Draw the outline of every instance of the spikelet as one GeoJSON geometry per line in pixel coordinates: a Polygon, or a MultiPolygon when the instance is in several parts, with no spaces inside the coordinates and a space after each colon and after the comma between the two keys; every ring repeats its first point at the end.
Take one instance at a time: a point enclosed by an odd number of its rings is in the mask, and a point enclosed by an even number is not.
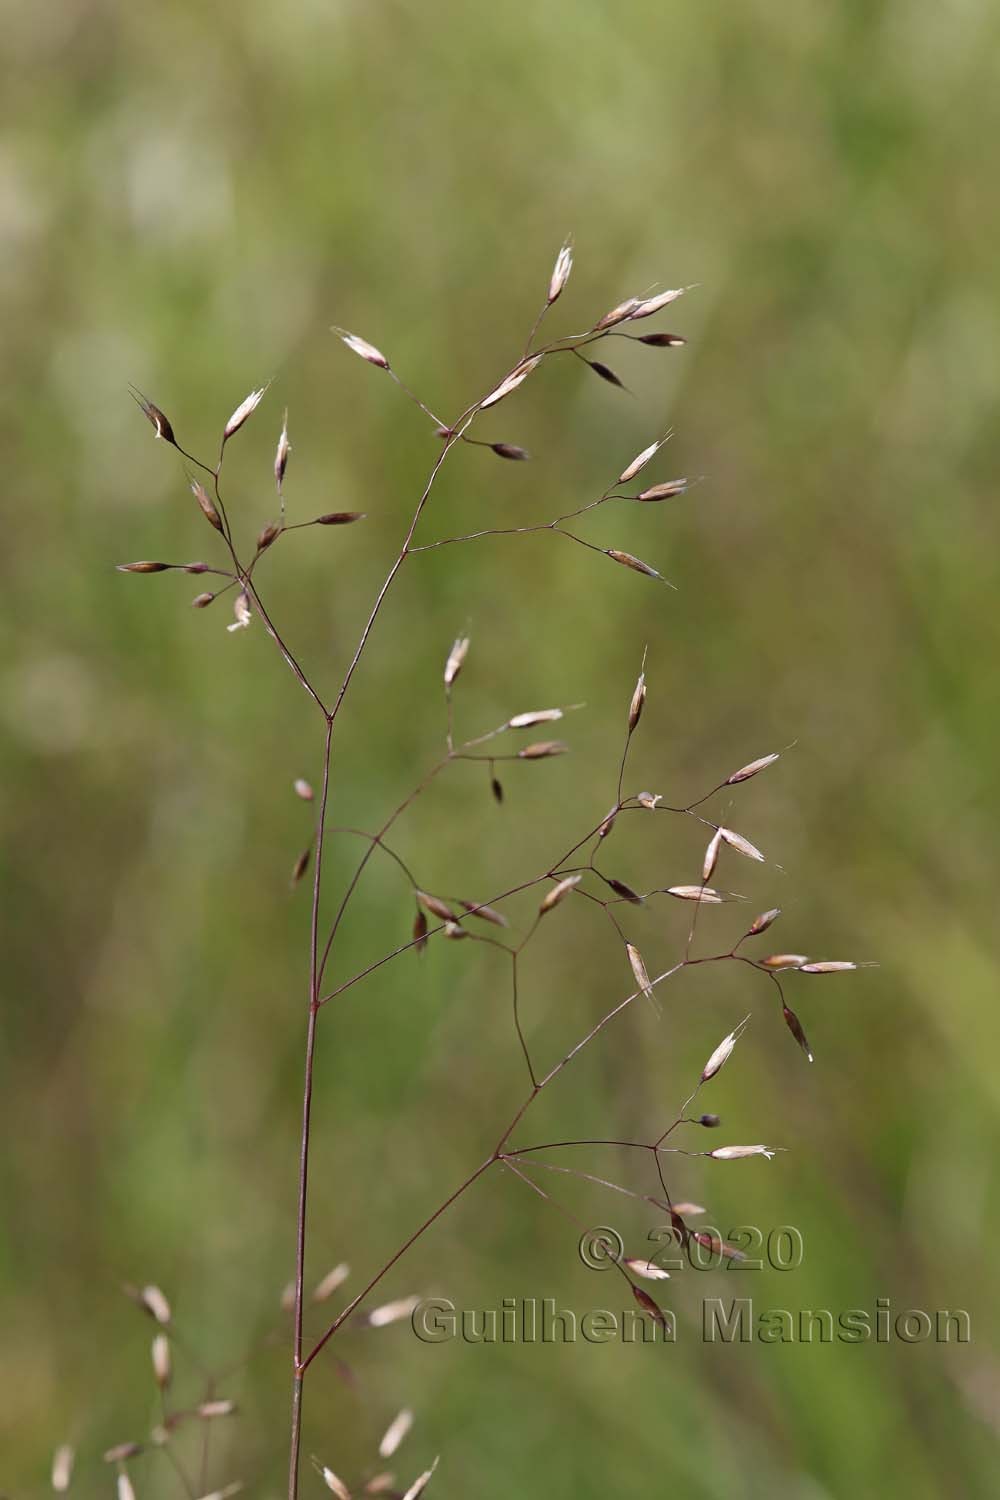
{"type": "Polygon", "coordinates": [[[170,1325],[171,1319],[171,1309],[166,1297],[158,1286],[151,1284],[142,1288],[138,1294],[138,1299],[141,1304],[157,1322],[164,1326],[170,1325]]]}
{"type": "Polygon", "coordinates": [[[539,916],[545,915],[561,903],[570,892],[580,883],[582,876],[578,874],[566,878],[558,882],[544,897],[539,907],[539,916]]]}
{"type": "Polygon", "coordinates": [[[634,1274],[649,1280],[669,1279],[670,1273],[649,1259],[637,1258],[626,1258],[620,1263],[634,1274]]]}
{"type": "Polygon", "coordinates": [[[446,922],[455,922],[457,918],[455,913],[449,905],[439,898],[431,894],[417,889],[415,893],[416,899],[429,913],[446,922]]]}
{"type": "Polygon", "coordinates": [[[318,1303],[327,1300],[346,1280],[351,1272],[348,1263],[342,1262],[331,1269],[319,1282],[314,1289],[312,1295],[312,1300],[318,1303]]]}
{"type": "Polygon", "coordinates": [[[731,1032],[724,1039],[713,1052],[703,1068],[700,1079],[701,1083],[707,1082],[719,1072],[726,1062],[733,1051],[737,1042],[748,1022],[748,1016],[731,1032]]]}
{"type": "Polygon", "coordinates": [[[754,776],[774,763],[780,756],[780,751],[763,756],[742,767],[727,778],[726,785],[732,785],[740,783],[754,776]]]}
{"type": "Polygon", "coordinates": [[[617,481],[619,485],[627,483],[639,473],[650,461],[667,440],[666,438],[661,438],[650,445],[639,453],[626,467],[619,476],[617,481]]]}
{"type": "Polygon", "coordinates": [[[746,1158],[753,1156],[763,1156],[770,1159],[775,1155],[775,1151],[761,1144],[753,1145],[739,1145],[720,1147],[708,1153],[712,1159],[726,1161],[746,1158]]]}
{"type": "Polygon", "coordinates": [[[426,1488],[436,1469],[439,1461],[437,1457],[430,1468],[419,1475],[403,1496],[403,1500],[417,1500],[426,1488]]]}
{"type": "Polygon", "coordinates": [[[517,753],[519,758],[523,760],[535,760],[549,758],[563,754],[568,752],[568,745],[560,741],[545,741],[531,744],[520,749],[517,753]]]}
{"type": "Polygon", "coordinates": [[[373,365],[386,371],[390,369],[389,361],[375,346],[359,336],[352,334],[341,328],[334,326],[331,331],[337,334],[348,348],[373,365]]]}
{"type": "Polygon", "coordinates": [[[208,1420],[234,1415],[237,1409],[236,1402],[230,1399],[220,1399],[205,1400],[195,1408],[198,1417],[208,1420]]]}
{"type": "Polygon", "coordinates": [[[666,290],[649,298],[642,300],[630,316],[631,320],[639,320],[652,315],[679,298],[690,288],[683,287],[666,290]]]}
{"type": "Polygon", "coordinates": [[[287,427],[288,415],[287,407],[284,413],[283,424],[279,438],[275,455],[274,468],[276,487],[280,495],[291,449],[287,427]]]}
{"type": "Polygon", "coordinates": [[[232,414],[226,423],[223,434],[223,445],[242,427],[259,404],[268,387],[265,386],[251,392],[240,404],[232,414]]]}
{"type": "Polygon", "coordinates": [[[732,848],[746,857],[756,861],[763,862],[765,857],[761,851],[743,836],[728,828],[720,827],[718,831],[722,839],[732,848]]]}
{"type": "Polygon", "coordinates": [[[640,492],[635,498],[641,502],[655,502],[674,497],[685,493],[689,485],[687,478],[680,478],[654,485],[640,492]]]}
{"type": "Polygon", "coordinates": [[[199,481],[192,479],[190,483],[190,487],[202,512],[213,528],[221,532],[223,531],[223,523],[219,513],[204,487],[199,481]]]}
{"type": "Polygon", "coordinates": [[[651,1001],[655,1001],[654,993],[646,967],[640,952],[632,943],[626,942],[626,951],[634,977],[640,991],[651,1001]]]}
{"type": "Polygon", "coordinates": [[[799,969],[809,961],[807,955],[787,953],[772,954],[760,961],[761,967],[771,970],[799,969]]]}
{"type": "Polygon", "coordinates": [[[781,914],[781,908],[775,908],[762,913],[756,917],[747,932],[746,936],[754,936],[765,932],[781,914]]]}
{"type": "Polygon", "coordinates": [[[164,1391],[170,1383],[172,1372],[170,1348],[167,1336],[162,1333],[157,1333],[152,1342],[151,1355],[154,1377],[158,1386],[164,1391]]]}
{"type": "Polygon", "coordinates": [[[851,971],[857,969],[858,965],[851,961],[822,961],[805,963],[801,967],[802,973],[815,975],[851,971]]]}
{"type": "Polygon", "coordinates": [[[134,387],[129,392],[154,428],[157,437],[170,444],[176,446],[176,441],[171,424],[163,412],[134,387]]]}
{"type": "Polygon", "coordinates": [[[69,1444],[62,1444],[54,1451],[51,1470],[51,1486],[54,1491],[61,1493],[67,1491],[70,1485],[75,1457],[75,1450],[69,1444]]]}
{"type": "Polygon", "coordinates": [[[532,356],[524,360],[499,383],[490,394],[480,402],[480,409],[485,409],[494,405],[520,386],[523,381],[530,375],[540,362],[541,356],[532,356]]]}
{"type": "Polygon", "coordinates": [[[468,652],[470,641],[468,637],[457,637],[453,644],[446,661],[443,678],[446,689],[450,689],[460,673],[468,652]]]}
{"type": "Polygon", "coordinates": [[[398,1299],[378,1307],[371,1311],[367,1317],[367,1322],[370,1327],[383,1327],[410,1317],[421,1301],[420,1297],[415,1295],[406,1298],[398,1299]]]}
{"type": "Polygon", "coordinates": [[[647,693],[645,675],[641,670],[630,703],[628,715],[628,732],[630,737],[640,721],[647,693]]]}
{"type": "Polygon", "coordinates": [[[329,1467],[317,1465],[318,1470],[327,1487],[335,1496],[337,1500],[351,1500],[351,1492],[345,1482],[333,1471],[329,1467]]]}
{"type": "Polygon", "coordinates": [[[594,331],[603,331],[631,318],[640,305],[640,299],[631,297],[617,305],[602,317],[594,326],[594,331]]]}
{"type": "Polygon", "coordinates": [[[804,1030],[797,1016],[788,1006],[783,1004],[783,1018],[788,1028],[811,1064],[814,1060],[813,1054],[804,1030]]]}
{"type": "Polygon", "coordinates": [[[555,302],[565,288],[571,272],[573,261],[572,244],[568,238],[558,253],[550,279],[547,297],[547,306],[555,302]]]}
{"type": "Polygon", "coordinates": [[[644,575],[661,580],[663,576],[659,571],[632,554],[618,549],[606,549],[606,555],[621,565],[644,575]]]}
{"type": "Polygon", "coordinates": [[[249,597],[244,589],[237,596],[233,606],[234,618],[234,623],[227,626],[227,631],[231,633],[249,627],[252,617],[249,597]]]}
{"type": "Polygon", "coordinates": [[[666,1316],[663,1311],[651,1296],[642,1289],[632,1284],[633,1297],[645,1313],[652,1317],[662,1328],[665,1334],[669,1332],[670,1325],[666,1316]]]}
{"type": "Polygon", "coordinates": [[[722,829],[717,829],[710,840],[705,852],[702,869],[702,878],[704,882],[708,881],[714,872],[722,839],[722,829]]]}
{"type": "Polygon", "coordinates": [[[381,1439],[378,1450],[381,1458],[389,1458],[395,1453],[413,1425],[413,1413],[408,1409],[403,1408],[393,1420],[381,1439]]]}
{"type": "Polygon", "coordinates": [[[563,710],[559,708],[548,709],[519,713],[508,720],[507,727],[513,729],[518,729],[532,727],[540,723],[557,721],[563,717],[563,710]]]}

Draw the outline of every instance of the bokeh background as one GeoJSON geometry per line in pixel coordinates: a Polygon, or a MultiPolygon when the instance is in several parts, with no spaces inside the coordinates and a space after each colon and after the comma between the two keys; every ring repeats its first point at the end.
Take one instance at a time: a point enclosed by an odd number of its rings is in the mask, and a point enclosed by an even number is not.
{"type": "MultiPolygon", "coordinates": [[[[318,775],[321,726],[259,625],[229,636],[229,604],[192,611],[198,579],[117,575],[111,565],[139,557],[219,560],[175,453],[157,443],[126,392],[133,381],[165,409],[186,446],[210,455],[224,419],[253,385],[274,383],[227,459],[229,505],[245,539],[274,515],[272,451],[288,405],[290,519],[361,508],[365,525],[290,535],[258,575],[273,614],[322,684],[336,682],[437,448],[429,423],[328,332],[341,322],[377,342],[434,409],[453,416],[509,367],[537,310],[558,244],[571,231],[578,263],[551,327],[567,332],[650,284],[699,286],[657,323],[690,339],[682,350],[621,345],[612,360],[630,395],[556,361],[482,423],[482,435],[529,447],[530,465],[459,450],[437,489],[424,536],[541,520],[593,498],[641,446],[674,427],[653,477],[705,476],[682,501],[600,511],[584,534],[661,566],[676,593],[548,536],[488,541],[414,560],[381,618],[337,735],[332,817],[369,827],[417,781],[443,743],[442,663],[456,633],[473,637],[457,709],[468,734],[530,707],[585,703],[565,724],[572,756],[504,769],[505,805],[493,804],[482,766],[455,767],[401,825],[396,843],[430,889],[482,899],[543,867],[610,803],[626,705],[645,646],[650,694],[629,781],[684,801],[754,756],[795,744],[774,769],[716,805],[773,863],[724,858],[722,883],[784,913],[772,946],[878,963],[852,976],[788,982],[818,1059],[811,1068],[786,1033],[766,979],[702,969],[663,991],[663,1019],[634,1006],[548,1095],[520,1137],[652,1134],[670,1118],[710,1049],[749,1010],[752,1026],[705,1102],[725,1117],[719,1140],[776,1142],[786,1155],[724,1166],[680,1157],[670,1184],[720,1228],[796,1226],[805,1251],[796,1271],[680,1272],[660,1289],[679,1326],[674,1348],[422,1345],[406,1326],[348,1330],[310,1376],[304,1449],[352,1479],[371,1473],[378,1434],[403,1404],[418,1417],[396,1467],[404,1484],[438,1452],[440,1495],[794,1497],[993,1495],[1000,1368],[989,1348],[996,1315],[998,534],[995,497],[1000,356],[995,177],[1000,16],[988,3],[464,3],[106,4],[3,5],[0,310],[4,330],[3,917],[0,1420],[5,1494],[40,1495],[56,1442],[78,1444],[77,1491],[111,1494],[103,1448],[146,1433],[157,1412],[145,1322],[121,1284],[159,1282],[177,1309],[177,1405],[202,1394],[206,1368],[243,1414],[214,1428],[202,1490],[241,1477],[255,1496],[283,1492],[289,1372],[278,1302],[292,1265],[308,896],[287,886],[311,819],[290,783],[318,775]],[[698,1332],[702,1299],[740,1295],[764,1308],[967,1309],[972,1344],[704,1345],[698,1332]]],[[[346,1259],[354,1288],[483,1156],[523,1091],[500,954],[441,942],[393,964],[324,1013],[318,1062],[309,1281],[346,1259]]],[[[478,1186],[385,1282],[384,1297],[431,1293],[480,1310],[523,1295],[620,1310],[623,1285],[580,1264],[574,1226],[509,1176],[478,1186]]],[[[623,950],[599,910],[578,899],[553,916],[524,961],[523,998],[532,1046],[552,1060],[627,987],[623,950]]],[[[607,871],[637,885],[695,880],[704,840],[689,821],[650,817],[614,834],[607,871]]],[[[341,978],[408,935],[413,906],[396,867],[372,861],[333,967],[341,978]]],[[[594,1186],[552,1179],[561,1204],[641,1247],[656,1215],[594,1186]]],[[[653,904],[624,918],[653,969],[683,944],[687,912],[653,904]]],[[[162,1454],[132,1467],[141,1500],[184,1493],[162,1454]]],[[[646,1191],[648,1166],[607,1150],[577,1164],[646,1191]]],[[[705,913],[704,943],[723,941],[745,913],[705,913]]],[[[360,850],[338,840],[328,868],[342,884],[360,850]]],[[[200,1447],[188,1436],[180,1457],[200,1479],[200,1447]]]]}

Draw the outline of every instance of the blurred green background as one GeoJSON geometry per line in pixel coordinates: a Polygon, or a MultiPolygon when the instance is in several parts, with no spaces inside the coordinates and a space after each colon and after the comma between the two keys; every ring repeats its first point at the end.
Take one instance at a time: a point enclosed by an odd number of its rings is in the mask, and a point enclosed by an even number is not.
{"type": "MultiPolygon", "coordinates": [[[[202,1360],[244,1412],[214,1431],[204,1489],[241,1476],[254,1496],[282,1493],[287,1423],[288,1349],[266,1344],[291,1267],[309,897],[287,883],[311,819],[290,783],[319,773],[320,725],[259,625],[230,636],[228,603],[193,612],[196,578],[120,576],[111,564],[140,557],[220,560],[173,451],[156,443],[125,389],[133,381],[167,411],[184,445],[210,455],[225,418],[253,385],[275,382],[226,460],[231,510],[246,543],[276,511],[270,465],[285,405],[294,449],[286,483],[291,519],[356,507],[365,525],[288,536],[257,577],[274,617],[327,690],[337,681],[438,446],[421,413],[330,336],[333,321],[370,337],[434,409],[452,417],[510,366],[537,310],[558,244],[572,231],[578,263],[551,328],[567,332],[649,285],[700,285],[655,324],[690,338],[678,351],[617,344],[610,359],[634,396],[556,360],[481,423],[481,435],[526,445],[531,465],[463,447],[444,470],[424,536],[542,520],[590,499],[667,424],[676,434],[651,476],[705,475],[682,501],[599,511],[584,534],[661,566],[676,593],[547,536],[491,540],[414,559],[389,600],[338,730],[332,818],[371,827],[420,777],[443,743],[442,663],[456,633],[473,637],[456,700],[464,734],[539,705],[586,703],[565,725],[572,756],[504,770],[505,806],[494,805],[481,767],[454,767],[401,825],[395,842],[429,889],[481,899],[535,872],[603,814],[612,797],[625,709],[645,645],[650,694],[628,782],[685,801],[754,756],[797,742],[775,769],[714,805],[776,864],[724,859],[721,883],[784,912],[772,946],[879,963],[855,975],[787,984],[818,1058],[810,1069],[783,1026],[766,979],[724,967],[693,972],[662,992],[663,1019],[635,1006],[545,1096],[519,1142],[568,1134],[653,1135],[670,1119],[711,1048],[749,1010],[753,1024],[708,1098],[725,1124],[690,1147],[761,1140],[790,1148],[771,1163],[680,1160],[669,1181],[718,1227],[796,1225],[805,1254],[794,1272],[679,1272],[659,1289],[679,1322],[675,1347],[422,1345],[406,1326],[347,1330],[309,1377],[304,1450],[351,1478],[369,1471],[379,1433],[402,1404],[418,1413],[397,1467],[404,1485],[439,1452],[438,1495],[776,1497],[994,1495],[1000,1366],[989,1348],[997,1310],[996,807],[1000,215],[990,148],[1000,124],[997,7],[980,3],[463,3],[7,4],[0,182],[5,520],[2,658],[4,898],[0,1408],[5,1493],[41,1494],[56,1441],[79,1444],[78,1492],[113,1492],[100,1452],[155,1420],[148,1324],[120,1292],[123,1281],[161,1283],[178,1312],[176,1403],[198,1398],[202,1360]],[[972,1344],[704,1345],[701,1300],[737,1294],[764,1308],[967,1308],[972,1344]]],[[[323,1014],[318,1062],[309,1281],[347,1259],[354,1289],[491,1146],[524,1090],[499,953],[441,942],[399,960],[323,1014]]],[[[580,1264],[573,1224],[499,1173],[473,1191],[384,1283],[385,1299],[420,1292],[482,1309],[522,1295],[619,1310],[625,1286],[580,1264]]],[[[525,1022],[540,1059],[556,1057],[629,986],[622,948],[597,909],[578,899],[553,916],[523,962],[525,1022]]],[[[687,819],[634,819],[607,846],[607,872],[638,885],[696,880],[704,837],[687,819]]],[[[333,967],[339,979],[408,936],[413,906],[396,867],[372,861],[333,967]]],[[[580,1221],[614,1226],[642,1251],[651,1212],[597,1187],[553,1178],[554,1193],[580,1221]]],[[[688,912],[652,904],[623,918],[654,969],[682,947],[688,912]]],[[[576,1164],[649,1191],[648,1165],[607,1149],[576,1164]]],[[[183,1493],[155,1452],[133,1467],[139,1499],[183,1493]]],[[[744,912],[705,912],[701,940],[724,942],[744,912]]],[[[338,840],[328,868],[342,884],[359,849],[338,840]]]]}

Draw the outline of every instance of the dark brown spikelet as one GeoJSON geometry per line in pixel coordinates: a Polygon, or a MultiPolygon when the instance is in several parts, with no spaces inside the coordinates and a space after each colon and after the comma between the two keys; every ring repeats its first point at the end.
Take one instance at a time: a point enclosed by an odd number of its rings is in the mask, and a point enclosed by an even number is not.
{"type": "Polygon", "coordinates": [[[498,442],[490,445],[493,452],[502,458],[513,461],[526,461],[530,459],[530,455],[528,451],[518,446],[502,442],[498,442]]]}
{"type": "Polygon", "coordinates": [[[522,748],[517,753],[519,759],[526,760],[535,760],[560,755],[568,752],[569,747],[566,743],[559,741],[544,741],[531,744],[522,748]]]}
{"type": "Polygon", "coordinates": [[[418,905],[412,931],[412,939],[418,953],[422,953],[427,947],[428,920],[425,913],[418,905]]]}
{"type": "Polygon", "coordinates": [[[705,1113],[698,1118],[698,1123],[702,1126],[708,1128],[717,1128],[721,1123],[721,1117],[716,1114],[705,1113]]]}
{"type": "Polygon", "coordinates": [[[353,511],[335,511],[316,518],[314,524],[329,526],[336,526],[350,524],[365,518],[365,513],[353,511]]]}
{"type": "Polygon", "coordinates": [[[130,388],[130,393],[144,414],[153,426],[157,436],[166,442],[176,446],[176,441],[171,424],[163,412],[134,388],[130,388]]]}
{"type": "Polygon", "coordinates": [[[788,1006],[783,1004],[783,1017],[788,1028],[811,1064],[815,1060],[804,1030],[797,1016],[788,1006]]]}
{"type": "Polygon", "coordinates": [[[495,776],[491,778],[491,789],[493,797],[498,804],[502,804],[504,799],[504,794],[503,787],[500,781],[495,776]]]}
{"type": "Polygon", "coordinates": [[[690,1231],[690,1238],[712,1254],[737,1262],[742,1261],[746,1258],[745,1253],[718,1237],[704,1232],[696,1231],[690,1231]]]}
{"type": "Polygon", "coordinates": [[[607,549],[605,554],[618,563],[634,571],[656,579],[662,579],[662,575],[653,567],[630,553],[616,549],[607,549]]]}
{"type": "Polygon", "coordinates": [[[210,524],[221,533],[223,526],[221,518],[212,500],[203,486],[196,480],[192,479],[190,483],[191,489],[202,512],[210,524]]]}
{"type": "Polygon", "coordinates": [[[200,609],[205,608],[215,601],[216,595],[210,592],[203,592],[195,597],[192,601],[192,607],[200,609]]]}
{"type": "Polygon", "coordinates": [[[686,344],[687,340],[680,336],[668,333],[654,333],[638,336],[638,341],[648,346],[655,347],[672,347],[686,344]]]}
{"type": "Polygon", "coordinates": [[[620,389],[626,389],[624,384],[612,369],[606,365],[596,360],[585,360],[584,362],[602,379],[620,389]]]}
{"type": "Polygon", "coordinates": [[[601,879],[620,897],[633,904],[643,904],[643,897],[622,881],[601,875],[601,879]]]}
{"type": "Polygon", "coordinates": [[[417,890],[415,894],[418,901],[425,909],[440,920],[446,922],[457,922],[456,915],[449,905],[439,898],[421,890],[417,890]]]}
{"type": "Polygon", "coordinates": [[[302,879],[308,868],[312,850],[311,845],[305,848],[298,858],[293,868],[290,884],[293,889],[302,879]]]}
{"type": "Polygon", "coordinates": [[[667,1317],[652,1297],[642,1289],[632,1284],[632,1293],[640,1308],[663,1328],[664,1333],[668,1333],[670,1327],[667,1317]]]}
{"type": "Polygon", "coordinates": [[[116,565],[118,571],[143,574],[152,573],[169,570],[173,565],[158,561],[139,561],[123,565],[116,565]]]}
{"type": "Polygon", "coordinates": [[[280,532],[280,527],[274,523],[267,523],[258,535],[257,542],[257,551],[262,552],[272,545],[280,532]]]}

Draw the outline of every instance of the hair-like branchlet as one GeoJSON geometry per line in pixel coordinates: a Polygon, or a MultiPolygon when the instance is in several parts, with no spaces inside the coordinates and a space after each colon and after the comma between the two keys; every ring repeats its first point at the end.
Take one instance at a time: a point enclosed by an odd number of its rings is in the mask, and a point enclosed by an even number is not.
{"type": "MultiPolygon", "coordinates": [[[[735,1052],[749,1016],[718,1043],[675,1114],[648,1140],[619,1139],[612,1122],[594,1139],[532,1140],[526,1132],[535,1100],[636,1000],[656,1006],[667,981],[687,969],[712,964],[735,965],[761,979],[792,1036],[810,1061],[813,1056],[801,1023],[785,999],[788,980],[856,968],[852,961],[814,961],[800,953],[761,954],[754,946],[781,914],[776,907],[748,921],[736,944],[716,946],[705,940],[703,908],[741,900],[718,881],[728,862],[766,860],[745,835],[707,815],[709,803],[774,765],[776,752],[755,758],[687,800],[669,804],[658,794],[628,789],[629,757],[647,699],[646,655],[631,693],[622,685],[622,753],[612,773],[613,802],[583,819],[575,841],[547,864],[485,900],[434,890],[394,846],[392,831],[426,789],[457,762],[481,762],[496,801],[503,801],[503,775],[562,754],[566,706],[522,710],[466,740],[456,734],[453,708],[463,674],[475,669],[469,638],[461,634],[443,657],[443,750],[413,789],[373,829],[328,825],[332,749],[337,723],[374,626],[399,573],[429,551],[502,535],[550,534],[595,554],[595,568],[607,560],[666,586],[656,566],[614,545],[600,545],[580,535],[573,523],[599,510],[674,502],[691,487],[688,478],[649,479],[644,472],[659,458],[669,432],[648,443],[593,499],[539,523],[427,537],[435,481],[456,446],[478,446],[507,461],[525,462],[530,455],[516,443],[473,435],[478,419],[529,382],[543,364],[586,365],[606,384],[622,385],[612,367],[592,355],[593,346],[624,338],[658,350],[684,344],[677,333],[639,331],[636,327],[680,298],[686,287],[626,299],[578,333],[539,343],[542,322],[569,282],[574,255],[568,241],[559,251],[543,305],[518,360],[488,392],[447,423],[404,384],[385,353],[352,332],[334,330],[349,350],[389,377],[432,423],[439,447],[396,555],[373,601],[338,683],[313,681],[271,616],[256,577],[257,562],[295,530],[362,523],[362,512],[334,512],[290,524],[283,491],[291,453],[286,411],[273,463],[279,516],[248,543],[230,521],[222,485],[227,446],[256,414],[268,387],[253,390],[225,423],[214,463],[183,448],[165,414],[137,390],[134,397],[161,441],[176,449],[188,467],[188,482],[220,553],[217,563],[144,561],[121,564],[121,571],[142,574],[176,571],[211,576],[211,586],[191,601],[201,611],[226,595],[233,601],[229,631],[263,627],[315,708],[322,769],[318,787],[297,778],[293,793],[316,812],[314,833],[290,872],[293,887],[309,877],[311,913],[294,1279],[282,1297],[281,1324],[291,1352],[293,1382],[289,1453],[289,1500],[299,1493],[303,1397],[307,1374],[318,1356],[348,1323],[375,1329],[412,1316],[417,1297],[369,1305],[385,1276],[452,1206],[485,1176],[504,1171],[575,1224],[557,1192],[559,1176],[575,1177],[626,1194],[668,1218],[675,1247],[699,1246],[721,1257],[740,1258],[740,1251],[691,1225],[699,1205],[673,1201],[666,1173],[673,1154],[722,1162],[775,1154],[763,1143],[700,1147],[699,1132],[719,1127],[718,1115],[696,1112],[697,1102],[735,1052]],[[495,1146],[419,1224],[403,1228],[397,1250],[380,1266],[361,1273],[362,1284],[307,1340],[305,1308],[325,1309],[353,1275],[345,1262],[334,1266],[308,1291],[306,1265],[313,1077],[321,1019],[326,1009],[391,962],[414,960],[431,942],[460,940],[503,950],[508,960],[511,1042],[523,1060],[525,1095],[515,1111],[497,1127],[495,1146]],[[622,989],[600,1017],[560,1057],[544,1057],[533,1043],[518,967],[526,948],[561,928],[568,907],[581,901],[599,912],[622,956],[622,989]],[[391,860],[411,889],[412,936],[333,986],[327,969],[361,875],[374,856],[391,860]],[[647,819],[654,828],[664,816],[700,823],[706,846],[701,868],[651,890],[635,890],[610,863],[620,820],[647,819]],[[692,914],[682,949],[668,967],[654,973],[628,931],[630,908],[650,902],[686,902],[692,914]],[[637,1187],[597,1176],[578,1165],[587,1146],[623,1147],[635,1161],[637,1187]],[[331,837],[360,842],[358,862],[344,889],[331,898],[323,856],[331,837]],[[504,903],[527,891],[536,895],[534,918],[520,934],[511,930],[504,903]]],[[[162,1290],[150,1285],[127,1292],[156,1324],[150,1359],[162,1417],[147,1442],[125,1442],[104,1455],[117,1468],[120,1500],[133,1500],[129,1465],[146,1446],[162,1451],[177,1470],[179,1488],[190,1497],[231,1495],[240,1481],[208,1474],[211,1426],[236,1411],[219,1375],[206,1381],[203,1399],[193,1409],[175,1409],[170,1402],[174,1358],[190,1353],[162,1290]],[[192,1473],[175,1450],[174,1435],[194,1425],[204,1432],[199,1471],[192,1473]]],[[[317,1459],[314,1466],[329,1490],[341,1500],[360,1494],[392,1493],[413,1500],[430,1481],[437,1459],[406,1488],[385,1467],[411,1428],[413,1414],[405,1409],[390,1422],[369,1470],[346,1478],[317,1459]]],[[[641,1312],[666,1330],[669,1318],[645,1286],[669,1275],[657,1260],[605,1247],[641,1312]]],[[[56,1452],[51,1483],[58,1491],[69,1487],[74,1455],[65,1445],[56,1452]]]]}

